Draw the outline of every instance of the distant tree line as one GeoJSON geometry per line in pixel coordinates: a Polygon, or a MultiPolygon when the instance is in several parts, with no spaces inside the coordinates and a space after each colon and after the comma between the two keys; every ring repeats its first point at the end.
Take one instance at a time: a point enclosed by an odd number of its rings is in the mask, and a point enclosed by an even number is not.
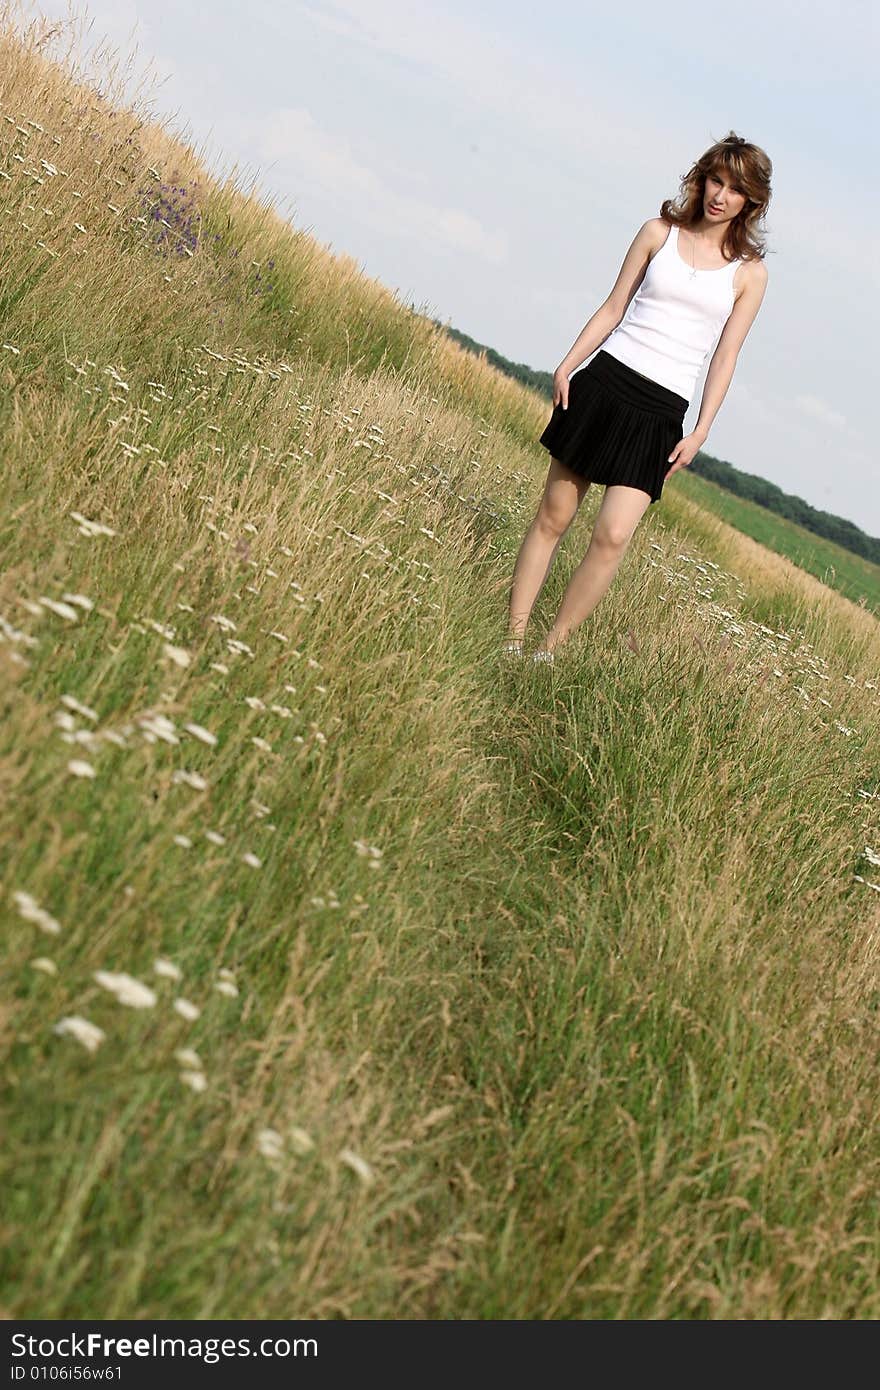
{"type": "Polygon", "coordinates": [[[553,374],[546,371],[538,371],[524,364],[512,362],[498,353],[493,348],[478,343],[467,335],[447,325],[442,325],[435,318],[433,322],[464,348],[477,356],[484,356],[489,363],[500,371],[545,396],[548,400],[552,400],[552,390],[553,374]]]}
{"type": "MultiPolygon", "coordinates": [[[[826,511],[815,508],[798,496],[786,493],[776,485],[754,474],[741,471],[732,465],[700,450],[690,466],[694,473],[708,479],[737,496],[748,500],[876,564],[880,564],[880,539],[869,536],[853,523],[826,511]]],[[[491,365],[552,401],[553,373],[533,369],[524,364],[511,362],[491,348],[476,341],[448,325],[442,325],[435,319],[435,323],[464,348],[478,356],[484,356],[491,365]]]]}

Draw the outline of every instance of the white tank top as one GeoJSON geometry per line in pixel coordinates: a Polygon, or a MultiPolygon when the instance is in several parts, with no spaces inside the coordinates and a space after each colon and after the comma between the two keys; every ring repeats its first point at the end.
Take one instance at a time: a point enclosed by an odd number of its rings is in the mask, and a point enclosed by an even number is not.
{"type": "Polygon", "coordinates": [[[643,279],[623,319],[599,347],[643,375],[673,391],[690,402],[698,376],[708,353],[713,350],[734,304],[733,280],[741,258],[713,270],[695,270],[678,249],[678,226],[672,225],[662,246],[650,260],[643,279]]]}

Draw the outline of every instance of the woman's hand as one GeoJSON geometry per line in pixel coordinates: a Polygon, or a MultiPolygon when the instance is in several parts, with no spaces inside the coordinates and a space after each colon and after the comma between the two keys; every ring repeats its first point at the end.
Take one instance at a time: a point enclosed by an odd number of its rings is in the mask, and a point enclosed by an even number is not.
{"type": "Polygon", "coordinates": [[[568,404],[569,382],[568,375],[561,365],[554,374],[553,381],[553,407],[555,408],[557,404],[561,404],[563,409],[567,409],[568,404]]]}
{"type": "Polygon", "coordinates": [[[679,469],[688,466],[702,446],[704,439],[692,432],[679,441],[668,460],[673,466],[669,468],[665,475],[666,480],[679,469]]]}

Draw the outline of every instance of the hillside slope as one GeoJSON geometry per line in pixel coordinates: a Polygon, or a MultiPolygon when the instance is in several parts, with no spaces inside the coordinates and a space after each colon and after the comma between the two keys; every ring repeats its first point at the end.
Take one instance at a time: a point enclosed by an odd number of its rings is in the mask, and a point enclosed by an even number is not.
{"type": "MultiPolygon", "coordinates": [[[[871,617],[676,494],[639,530],[612,590],[553,671],[498,666],[511,567],[547,464],[535,437],[545,403],[476,360],[233,182],[214,183],[182,141],[123,105],[109,80],[101,96],[22,37],[7,6],[0,31],[2,486],[0,624],[0,858],[5,935],[3,1313],[27,1318],[320,1318],[877,1317],[877,1127],[878,627],[871,617]]],[[[589,531],[590,497],[540,598],[536,626],[549,619],[589,531]]]]}

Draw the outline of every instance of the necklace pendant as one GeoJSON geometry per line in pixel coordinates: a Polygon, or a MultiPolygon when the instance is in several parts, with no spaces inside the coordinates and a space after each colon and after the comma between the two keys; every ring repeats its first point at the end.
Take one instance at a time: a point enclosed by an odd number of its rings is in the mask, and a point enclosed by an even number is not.
{"type": "Polygon", "coordinates": [[[692,269],[689,273],[689,277],[691,280],[695,279],[696,274],[696,270],[692,269]]]}

